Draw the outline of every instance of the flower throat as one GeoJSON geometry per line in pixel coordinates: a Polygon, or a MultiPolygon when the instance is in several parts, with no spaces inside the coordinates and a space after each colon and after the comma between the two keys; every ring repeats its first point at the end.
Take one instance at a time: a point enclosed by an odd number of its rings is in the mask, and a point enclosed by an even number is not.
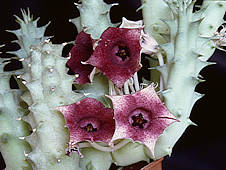
{"type": "Polygon", "coordinates": [[[125,61],[129,56],[129,51],[127,47],[125,46],[120,46],[119,44],[118,49],[118,53],[117,51],[116,56],[118,56],[123,60],[121,61],[125,61]]]}

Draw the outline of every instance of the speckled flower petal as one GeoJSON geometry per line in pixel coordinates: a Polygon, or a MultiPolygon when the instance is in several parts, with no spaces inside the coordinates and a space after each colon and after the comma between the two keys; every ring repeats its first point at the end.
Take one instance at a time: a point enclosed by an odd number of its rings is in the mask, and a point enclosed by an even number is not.
{"type": "Polygon", "coordinates": [[[62,112],[66,120],[66,125],[68,126],[70,134],[70,142],[79,142],[83,141],[88,140],[92,142],[96,141],[100,141],[105,143],[108,144],[112,138],[114,131],[115,127],[115,123],[113,119],[113,109],[107,108],[105,108],[103,104],[97,100],[92,98],[86,98],[82,100],[71,105],[59,107],[56,109],[62,112]]]}
{"type": "Polygon", "coordinates": [[[112,100],[114,109],[114,116],[116,123],[116,129],[112,139],[112,143],[115,140],[125,138],[130,138],[134,140],[134,141],[138,141],[143,143],[149,148],[154,156],[154,150],[155,144],[158,138],[163,132],[165,128],[176,121],[177,121],[175,117],[171,114],[163,104],[155,91],[153,85],[151,85],[146,88],[133,94],[120,96],[107,96],[112,100]]]}
{"type": "Polygon", "coordinates": [[[91,57],[86,63],[90,64],[96,67],[104,73],[117,87],[122,88],[123,84],[136,72],[141,68],[140,61],[141,56],[140,54],[141,48],[140,44],[141,28],[132,29],[124,28],[107,28],[101,36],[100,40],[91,57]]]}
{"type": "Polygon", "coordinates": [[[75,46],[71,49],[70,54],[71,58],[68,60],[67,64],[71,70],[75,73],[73,74],[78,74],[79,76],[80,77],[76,78],[75,83],[80,84],[84,84],[90,82],[89,76],[93,69],[93,66],[85,64],[80,63],[83,62],[89,59],[93,52],[93,41],[90,35],[82,31],[77,36],[75,42],[75,46]]]}

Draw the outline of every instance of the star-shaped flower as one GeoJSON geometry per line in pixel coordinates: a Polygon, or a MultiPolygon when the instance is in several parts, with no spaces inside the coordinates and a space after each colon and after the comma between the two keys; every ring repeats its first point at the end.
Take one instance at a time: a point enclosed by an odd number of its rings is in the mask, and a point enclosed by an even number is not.
{"type": "Polygon", "coordinates": [[[67,64],[69,67],[74,73],[74,74],[78,74],[78,78],[76,78],[75,83],[79,84],[83,84],[91,82],[89,76],[92,71],[94,67],[90,65],[86,64],[83,64],[81,63],[89,59],[93,52],[93,41],[90,35],[82,31],[77,36],[75,42],[75,46],[71,49],[70,53],[70,57],[72,57],[68,60],[67,64]]]}
{"type": "Polygon", "coordinates": [[[113,119],[113,109],[107,108],[105,108],[105,107],[102,103],[95,99],[86,97],[88,98],[84,99],[71,105],[58,107],[57,110],[63,113],[64,116],[66,120],[66,125],[68,126],[70,134],[70,142],[75,142],[75,143],[83,141],[88,140],[92,142],[97,141],[99,141],[103,142],[107,144],[111,141],[114,131],[115,127],[115,123],[113,119]]]}
{"type": "Polygon", "coordinates": [[[154,156],[154,150],[155,144],[158,138],[163,132],[166,127],[173,123],[177,121],[175,117],[171,114],[163,104],[154,89],[153,85],[151,85],[131,95],[113,96],[107,96],[112,100],[113,104],[114,111],[114,115],[116,127],[115,132],[112,139],[112,142],[118,139],[129,138],[134,139],[132,140],[141,142],[147,146],[150,150],[154,156]]]}
{"type": "Polygon", "coordinates": [[[117,87],[122,88],[123,84],[136,72],[141,68],[140,62],[141,54],[140,38],[141,34],[141,28],[136,28],[132,29],[126,28],[109,28],[104,31],[100,38],[100,40],[92,55],[86,63],[90,64],[96,67],[106,75],[117,87]]]}

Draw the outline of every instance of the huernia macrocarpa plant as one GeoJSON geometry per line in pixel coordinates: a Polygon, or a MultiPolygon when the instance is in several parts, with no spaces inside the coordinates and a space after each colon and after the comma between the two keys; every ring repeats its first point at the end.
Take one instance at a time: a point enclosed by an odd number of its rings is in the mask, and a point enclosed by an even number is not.
{"type": "Polygon", "coordinates": [[[171,154],[173,147],[188,126],[194,124],[189,118],[193,104],[203,96],[195,91],[195,87],[201,80],[199,74],[200,70],[213,63],[207,61],[211,56],[216,48],[223,49],[226,43],[225,36],[224,16],[226,9],[226,2],[222,0],[204,0],[198,10],[194,10],[195,1],[189,0],[142,0],[142,5],[139,9],[143,14],[143,20],[137,21],[132,21],[122,18],[122,23],[116,24],[111,23],[109,12],[112,6],[118,4],[107,4],[101,0],[82,0],[76,5],[80,13],[80,17],[69,20],[76,25],[78,33],[73,46],[67,57],[62,57],[62,51],[67,43],[59,44],[53,44],[49,38],[44,36],[47,25],[39,28],[29,11],[22,11],[23,18],[15,17],[21,29],[10,31],[17,36],[16,42],[21,46],[20,50],[8,52],[15,54],[14,58],[22,62],[23,68],[15,71],[5,71],[5,66],[11,62],[10,58],[1,58],[0,73],[0,151],[4,158],[7,170],[27,169],[42,170],[48,169],[87,170],[108,170],[113,162],[120,167],[126,166],[143,160],[148,162],[171,154]],[[146,81],[140,71],[142,67],[141,62],[144,58],[141,54],[144,54],[149,63],[150,79],[146,81]],[[15,78],[20,89],[10,89],[10,78],[15,78]],[[73,74],[68,75],[68,66],[73,74]]]}

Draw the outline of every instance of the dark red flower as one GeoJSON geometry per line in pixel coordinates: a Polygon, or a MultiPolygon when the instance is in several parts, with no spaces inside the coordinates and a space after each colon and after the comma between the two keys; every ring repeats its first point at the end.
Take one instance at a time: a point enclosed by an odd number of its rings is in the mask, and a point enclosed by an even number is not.
{"type": "Polygon", "coordinates": [[[159,136],[163,133],[164,129],[174,122],[178,120],[171,114],[163,104],[155,91],[153,85],[151,85],[146,88],[133,94],[120,96],[107,96],[112,100],[114,109],[114,116],[116,124],[116,128],[113,137],[112,141],[119,139],[126,138],[130,138],[135,141],[139,141],[145,144],[149,148],[154,156],[154,150],[155,144],[159,136]]]}
{"type": "Polygon", "coordinates": [[[79,142],[87,140],[92,141],[90,142],[99,141],[104,142],[108,144],[112,138],[114,131],[115,127],[115,123],[113,119],[113,109],[107,108],[105,108],[103,104],[97,100],[92,98],[86,98],[84,99],[71,105],[59,107],[56,109],[62,112],[66,120],[66,125],[68,126],[70,134],[70,142],[79,142]]]}
{"type": "Polygon", "coordinates": [[[140,54],[141,48],[140,44],[141,28],[130,29],[126,28],[109,28],[104,31],[100,38],[100,40],[92,55],[86,63],[90,64],[96,67],[104,73],[117,87],[121,88],[127,79],[128,79],[136,72],[141,68],[140,61],[140,54]]]}
{"type": "Polygon", "coordinates": [[[78,78],[76,78],[75,82],[79,84],[84,84],[90,82],[89,76],[92,71],[94,67],[90,65],[86,64],[82,64],[81,62],[83,62],[89,59],[93,52],[93,41],[90,35],[91,34],[88,34],[83,31],[77,35],[75,42],[75,46],[71,49],[70,53],[70,57],[72,57],[68,60],[67,64],[74,74],[78,74],[78,78]]]}

